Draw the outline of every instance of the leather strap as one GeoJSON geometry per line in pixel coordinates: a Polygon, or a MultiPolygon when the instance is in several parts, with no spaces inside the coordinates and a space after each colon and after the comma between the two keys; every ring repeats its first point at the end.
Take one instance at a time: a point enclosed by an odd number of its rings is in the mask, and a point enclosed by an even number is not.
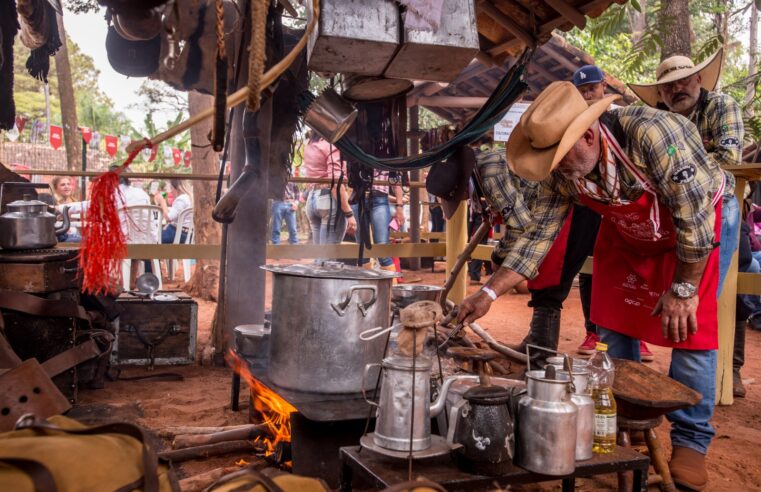
{"type": "Polygon", "coordinates": [[[6,309],[25,313],[38,316],[55,317],[64,317],[81,319],[89,322],[91,319],[83,307],[71,300],[56,300],[46,299],[33,295],[21,292],[6,290],[0,290],[0,309],[6,309]]]}
{"type": "MultiPolygon", "coordinates": [[[[0,368],[5,369],[11,369],[20,365],[22,361],[21,360],[12,348],[4,335],[0,331],[0,368]]],[[[0,319],[2,319],[2,315],[0,315],[0,319]]]]}
{"type": "Polygon", "coordinates": [[[57,492],[57,487],[54,478],[46,466],[40,462],[34,460],[17,458],[0,458],[0,462],[18,469],[27,474],[33,483],[35,492],[57,492]]]}
{"type": "Polygon", "coordinates": [[[47,360],[41,365],[45,371],[51,378],[65,371],[86,361],[101,355],[102,353],[94,339],[90,339],[85,342],[58,354],[47,360]]]}
{"type": "Polygon", "coordinates": [[[42,421],[32,417],[26,420],[22,417],[16,427],[18,429],[31,429],[35,431],[42,432],[51,430],[68,434],[79,435],[118,434],[126,435],[136,439],[143,444],[142,456],[143,474],[143,488],[144,492],[159,492],[158,471],[158,458],[149,441],[146,439],[142,429],[132,424],[121,422],[113,423],[81,429],[65,429],[52,424],[46,421],[42,421]]]}

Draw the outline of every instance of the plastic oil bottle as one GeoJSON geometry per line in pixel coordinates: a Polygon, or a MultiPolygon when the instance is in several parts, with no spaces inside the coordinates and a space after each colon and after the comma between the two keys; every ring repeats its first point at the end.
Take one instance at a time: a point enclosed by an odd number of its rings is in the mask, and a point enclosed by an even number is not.
{"type": "Polygon", "coordinates": [[[617,425],[617,410],[612,388],[615,372],[613,363],[607,352],[607,344],[598,342],[596,346],[596,352],[591,358],[588,365],[590,372],[590,382],[592,390],[592,396],[595,406],[593,452],[601,454],[613,453],[616,445],[617,425]]]}

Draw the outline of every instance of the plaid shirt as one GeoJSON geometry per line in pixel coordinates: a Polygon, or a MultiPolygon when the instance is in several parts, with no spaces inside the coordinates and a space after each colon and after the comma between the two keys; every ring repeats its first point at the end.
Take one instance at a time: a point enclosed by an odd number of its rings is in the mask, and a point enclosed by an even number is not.
{"type": "MultiPolygon", "coordinates": [[[[695,108],[689,118],[697,127],[702,138],[703,144],[710,157],[720,165],[738,165],[742,163],[742,153],[744,133],[744,127],[741,109],[738,103],[729,95],[701,89],[701,93],[695,108]]],[[[735,183],[734,176],[728,173],[728,189],[724,194],[732,194],[735,183]]]]}
{"type": "MultiPolygon", "coordinates": [[[[713,195],[720,187],[723,173],[716,160],[709,157],[703,146],[701,137],[694,125],[680,115],[642,106],[630,107],[606,112],[600,119],[612,133],[630,159],[656,188],[660,202],[670,209],[677,236],[677,257],[684,262],[697,262],[708,256],[714,247],[714,209],[711,203],[713,195]]],[[[521,220],[530,224],[523,235],[514,242],[502,265],[528,278],[534,278],[543,259],[560,230],[571,204],[579,201],[577,187],[556,171],[540,184],[532,215],[521,220]]],[[[621,198],[625,200],[636,200],[643,192],[642,188],[620,162],[616,162],[619,178],[621,198]]],[[[599,171],[596,167],[586,178],[601,183],[599,171]]]]}
{"type": "Polygon", "coordinates": [[[531,207],[536,198],[539,184],[522,178],[514,174],[509,168],[505,159],[503,150],[497,149],[478,153],[476,160],[476,171],[486,199],[494,210],[501,214],[505,228],[505,232],[494,251],[494,255],[504,259],[513,243],[528,229],[533,219],[531,207]]]}

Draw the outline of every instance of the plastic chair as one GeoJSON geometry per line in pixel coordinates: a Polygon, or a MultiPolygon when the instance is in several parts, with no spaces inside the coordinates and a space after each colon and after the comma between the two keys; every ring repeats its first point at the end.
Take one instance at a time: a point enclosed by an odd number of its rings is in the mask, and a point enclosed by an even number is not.
{"type": "MultiPolygon", "coordinates": [[[[192,244],[194,234],[193,207],[189,207],[178,214],[177,223],[178,226],[175,233],[173,244],[192,244]],[[186,233],[185,242],[181,241],[182,232],[183,225],[186,229],[186,233]]],[[[190,271],[193,259],[183,259],[183,276],[186,283],[190,280],[191,275],[190,271]]],[[[169,280],[174,280],[174,274],[176,270],[178,259],[167,260],[167,271],[169,280]]]]}
{"type": "MultiPolygon", "coordinates": [[[[160,244],[163,218],[163,213],[161,207],[148,205],[139,205],[124,208],[120,210],[120,217],[127,244],[160,244]]],[[[125,290],[129,290],[131,273],[131,259],[122,261],[122,268],[123,286],[125,290]]],[[[151,259],[152,267],[159,280],[159,289],[163,287],[160,263],[158,259],[151,259]]],[[[142,260],[140,264],[142,270],[143,266],[142,260]]]]}

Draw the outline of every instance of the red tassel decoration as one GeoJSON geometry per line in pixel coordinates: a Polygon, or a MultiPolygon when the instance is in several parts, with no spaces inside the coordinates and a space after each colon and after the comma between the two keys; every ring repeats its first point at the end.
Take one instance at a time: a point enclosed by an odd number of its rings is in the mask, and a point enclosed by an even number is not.
{"type": "Polygon", "coordinates": [[[143,148],[153,146],[149,140],[145,139],[129,155],[121,167],[105,173],[94,180],[91,188],[87,219],[82,230],[82,241],[80,246],[79,261],[82,274],[82,291],[91,294],[118,292],[121,282],[121,263],[127,254],[126,240],[120,222],[119,211],[124,205],[124,198],[119,189],[119,174],[127,168],[143,148]]]}

